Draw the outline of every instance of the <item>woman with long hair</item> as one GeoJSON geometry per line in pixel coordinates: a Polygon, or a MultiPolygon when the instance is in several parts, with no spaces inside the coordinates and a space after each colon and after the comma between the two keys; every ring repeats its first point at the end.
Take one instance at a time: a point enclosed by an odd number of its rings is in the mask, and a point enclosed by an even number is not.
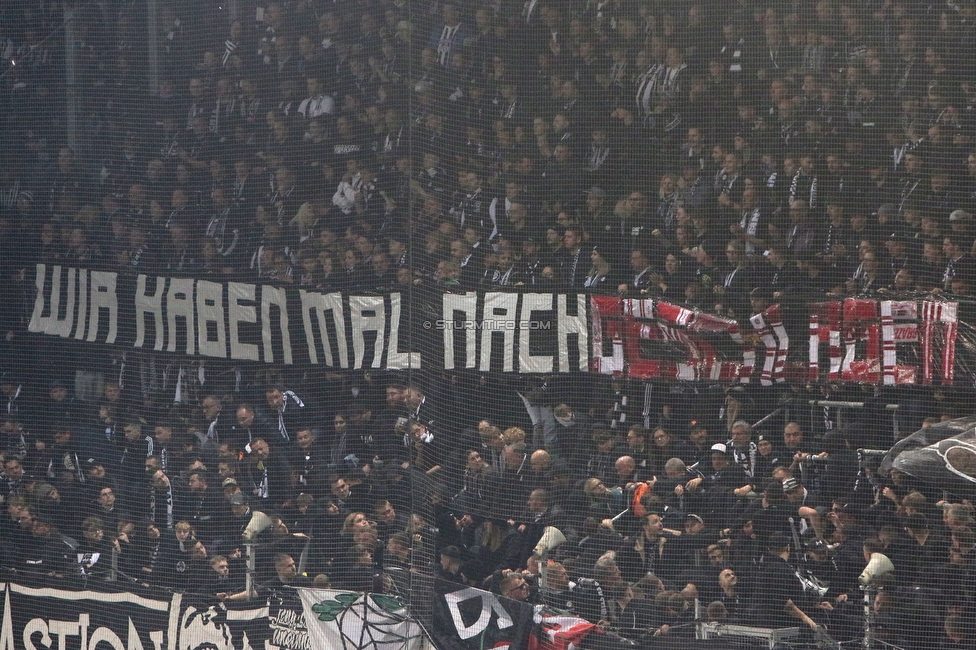
{"type": "Polygon", "coordinates": [[[351,538],[356,530],[362,528],[369,527],[371,523],[363,512],[352,512],[345,518],[342,529],[342,535],[346,537],[351,538]]]}
{"type": "Polygon", "coordinates": [[[487,519],[482,524],[478,532],[475,544],[471,547],[472,559],[465,571],[466,575],[477,583],[491,577],[494,572],[503,569],[517,569],[521,563],[520,553],[521,547],[518,532],[505,521],[500,519],[487,519]]]}

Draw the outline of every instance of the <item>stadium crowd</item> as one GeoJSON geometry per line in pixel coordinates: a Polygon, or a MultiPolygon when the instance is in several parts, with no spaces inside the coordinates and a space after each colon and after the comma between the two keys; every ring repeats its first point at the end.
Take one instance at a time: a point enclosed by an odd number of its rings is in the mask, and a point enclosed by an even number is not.
{"type": "MultiPolygon", "coordinates": [[[[112,362],[24,363],[41,343],[24,332],[34,293],[29,266],[41,261],[127,272],[232,279],[353,293],[446,291],[527,287],[650,297],[743,319],[776,301],[789,310],[825,296],[923,292],[968,297],[976,286],[976,69],[976,5],[971,1],[753,1],[497,0],[485,3],[389,0],[238,2],[225,6],[161,2],[149,48],[144,5],[126,2],[23,2],[0,8],[0,142],[0,289],[4,302],[0,393],[4,504],[0,564],[14,570],[100,577],[113,554],[123,575],[143,583],[244,600],[242,545],[259,540],[261,588],[313,582],[363,590],[404,588],[418,545],[435,552],[437,577],[569,609],[626,636],[690,635],[696,597],[707,620],[818,627],[852,638],[861,624],[859,583],[886,582],[916,589],[886,589],[876,602],[880,635],[906,647],[972,647],[976,532],[972,505],[896,473],[881,478],[857,463],[857,447],[886,445],[876,435],[811,419],[756,430],[733,412],[753,398],[730,390],[712,406],[662,405],[641,427],[570,391],[506,388],[505,407],[478,405],[479,379],[467,383],[466,407],[452,414],[443,388],[364,374],[283,377],[246,368],[220,391],[204,385],[202,368],[150,355],[112,362]],[[413,512],[405,485],[432,498],[427,518],[413,512]],[[196,390],[172,392],[199,371],[196,390]]],[[[911,412],[910,430],[957,414],[938,390],[911,412]]]]}

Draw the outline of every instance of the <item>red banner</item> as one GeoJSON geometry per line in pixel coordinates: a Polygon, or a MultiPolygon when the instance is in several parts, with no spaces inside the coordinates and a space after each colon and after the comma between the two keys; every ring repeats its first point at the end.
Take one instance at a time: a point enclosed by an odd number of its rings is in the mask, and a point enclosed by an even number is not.
{"type": "Polygon", "coordinates": [[[767,385],[787,381],[833,381],[874,384],[953,383],[958,318],[958,303],[927,299],[906,301],[858,299],[853,298],[809,304],[806,316],[810,336],[789,336],[780,304],[774,305],[742,323],[661,301],[628,299],[609,296],[592,296],[591,301],[591,371],[625,376],[632,379],[724,380],[767,385]]]}

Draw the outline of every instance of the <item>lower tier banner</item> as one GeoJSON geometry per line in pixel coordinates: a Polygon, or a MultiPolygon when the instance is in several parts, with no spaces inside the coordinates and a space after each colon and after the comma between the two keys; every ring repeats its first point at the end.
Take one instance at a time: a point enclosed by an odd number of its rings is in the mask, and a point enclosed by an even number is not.
{"type": "MultiPolygon", "coordinates": [[[[428,628],[410,615],[408,604],[399,596],[312,588],[288,589],[272,592],[266,600],[226,604],[201,601],[189,594],[150,592],[133,583],[128,591],[112,591],[110,582],[88,587],[73,579],[40,579],[1,583],[2,603],[0,630],[0,650],[435,650],[569,650],[582,647],[620,648],[635,647],[634,642],[607,632],[596,624],[563,611],[502,597],[494,593],[436,579],[430,596],[432,620],[428,628]],[[72,588],[56,585],[71,582],[72,588]]],[[[702,647],[723,647],[713,643],[702,647]]]]}
{"type": "MultiPolygon", "coordinates": [[[[85,589],[68,589],[49,586],[32,586],[9,582],[0,584],[3,595],[2,625],[0,629],[0,649],[5,650],[161,650],[257,650],[264,647],[269,635],[268,604],[228,609],[221,605],[194,603],[178,592],[165,597],[125,592],[110,592],[85,589]]],[[[297,645],[279,646],[291,650],[308,650],[297,645]]]]}
{"type": "Polygon", "coordinates": [[[192,278],[136,275],[38,263],[28,331],[80,345],[96,345],[197,358],[344,369],[412,369],[539,374],[592,372],[635,379],[716,380],[771,384],[788,381],[887,384],[952,384],[958,376],[972,377],[976,358],[976,336],[961,314],[960,303],[935,294],[900,299],[846,298],[813,303],[774,304],[747,318],[735,320],[662,301],[580,293],[543,293],[519,291],[454,292],[425,287],[372,295],[324,293],[296,287],[192,278]]]}

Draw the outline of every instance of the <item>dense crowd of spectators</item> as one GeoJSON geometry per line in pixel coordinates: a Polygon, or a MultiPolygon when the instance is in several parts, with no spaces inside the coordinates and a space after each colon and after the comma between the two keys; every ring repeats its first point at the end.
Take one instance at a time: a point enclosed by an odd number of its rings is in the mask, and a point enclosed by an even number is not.
{"type": "MultiPolygon", "coordinates": [[[[589,412],[526,390],[525,413],[466,426],[416,384],[406,386],[393,378],[325,421],[298,394],[277,383],[235,394],[204,394],[199,402],[147,408],[110,380],[97,401],[76,401],[64,382],[56,380],[45,389],[6,373],[0,379],[3,515],[0,519],[0,567],[29,575],[55,575],[73,583],[110,577],[220,600],[255,599],[294,585],[412,594],[417,579],[436,577],[441,591],[468,585],[492,589],[504,597],[563,608],[626,637],[693,636],[694,622],[751,624],[760,627],[829,626],[830,634],[847,641],[863,633],[862,587],[879,588],[872,635],[909,648],[945,647],[946,640],[971,638],[973,562],[976,523],[972,504],[896,471],[879,476],[876,460],[862,463],[854,449],[882,441],[872,416],[840,428],[829,413],[756,427],[736,416],[748,411],[748,395],[731,389],[712,418],[708,398],[686,408],[703,416],[689,424],[664,408],[655,427],[623,423],[619,411],[589,412]],[[245,589],[245,555],[256,557],[255,585],[245,589]],[[529,420],[528,430],[506,424],[529,420]]],[[[951,416],[948,412],[920,423],[927,427],[951,416]]]]}
{"type": "Polygon", "coordinates": [[[36,8],[9,2],[4,11],[4,163],[0,180],[7,269],[38,260],[147,272],[257,278],[311,288],[369,291],[416,283],[571,288],[655,296],[741,317],[749,315],[752,289],[763,299],[914,290],[968,293],[976,274],[971,260],[976,192],[976,159],[971,155],[974,101],[967,53],[975,41],[969,4],[837,3],[826,1],[759,4],[572,2],[565,8],[537,1],[521,7],[498,1],[475,10],[456,3],[236,3],[237,19],[216,8],[161,9],[162,31],[150,65],[142,11],[122,3],[98,3],[71,10],[72,47],[66,49],[59,2],[36,8]],[[66,100],[65,54],[72,63],[72,104],[66,100]],[[70,115],[75,149],[64,144],[70,115]]]}
{"type": "MultiPolygon", "coordinates": [[[[0,142],[0,252],[6,353],[22,331],[30,293],[28,265],[47,262],[143,273],[250,280],[348,292],[497,288],[572,289],[651,297],[742,319],[777,301],[787,308],[827,296],[919,291],[967,296],[976,286],[976,87],[973,82],[976,4],[964,2],[839,2],[498,0],[486,3],[386,0],[284,1],[205,6],[162,2],[150,22],[141,3],[6,2],[0,12],[0,142]]],[[[699,411],[646,428],[530,390],[486,421],[436,414],[422,387],[328,378],[325,384],[255,380],[251,388],[163,398],[153,380],[127,389],[101,375],[98,394],[70,396],[64,370],[8,368],[3,377],[3,565],[12,568],[98,576],[115,549],[124,575],[161,586],[243,599],[241,543],[262,540],[261,581],[304,584],[297,568],[346,589],[395,588],[413,569],[412,548],[436,550],[439,576],[565,607],[628,635],[685,634],[695,596],[709,619],[775,624],[829,622],[843,635],[858,625],[858,576],[870,581],[893,561],[898,584],[919,587],[912,593],[888,589],[875,608],[889,640],[907,643],[971,643],[973,510],[897,475],[881,480],[859,468],[851,449],[874,441],[854,432],[792,422],[777,430],[752,431],[747,421],[699,411]],[[429,519],[413,514],[405,485],[433,498],[429,519]],[[341,384],[347,396],[306,409],[303,399],[341,384]],[[799,554],[820,581],[799,582],[787,563],[799,554]],[[539,586],[539,554],[555,557],[539,586]],[[806,550],[788,552],[794,529],[806,550]]],[[[175,364],[171,385],[198,370],[175,364]]],[[[918,411],[913,428],[942,411],[918,411]]],[[[155,372],[145,356],[139,372],[155,372]]]]}

